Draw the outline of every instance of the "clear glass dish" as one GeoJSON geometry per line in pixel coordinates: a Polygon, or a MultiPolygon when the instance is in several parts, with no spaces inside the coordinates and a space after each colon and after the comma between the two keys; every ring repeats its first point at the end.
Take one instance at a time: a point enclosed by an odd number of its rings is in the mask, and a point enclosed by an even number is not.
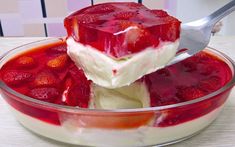
{"type": "MultiPolygon", "coordinates": [[[[162,145],[168,145],[188,138],[198,133],[206,127],[216,119],[223,107],[235,82],[235,78],[234,74],[235,66],[234,62],[227,56],[216,50],[208,47],[205,51],[216,56],[225,62],[230,68],[232,72],[232,79],[224,86],[218,90],[205,96],[190,101],[169,105],[156,107],[132,109],[101,110],[95,109],[85,109],[59,105],[41,101],[26,96],[16,92],[9,87],[2,81],[0,81],[1,93],[2,97],[5,99],[13,113],[21,124],[30,130],[40,135],[62,142],[79,145],[92,146],[139,146],[162,145]],[[162,121],[169,122],[167,126],[160,125],[162,121]],[[171,123],[178,121],[182,123],[171,123]]],[[[53,38],[49,39],[38,41],[15,48],[3,55],[0,59],[0,67],[2,67],[8,60],[17,55],[24,52],[40,46],[62,41],[65,41],[62,39],[53,38]]]]}

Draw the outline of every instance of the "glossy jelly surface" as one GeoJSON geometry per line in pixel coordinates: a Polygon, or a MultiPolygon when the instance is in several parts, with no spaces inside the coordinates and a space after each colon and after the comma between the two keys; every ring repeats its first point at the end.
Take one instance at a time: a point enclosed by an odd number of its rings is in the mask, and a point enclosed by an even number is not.
{"type": "Polygon", "coordinates": [[[166,11],[160,10],[151,10],[147,8],[141,4],[131,2],[131,3],[120,2],[118,3],[108,3],[100,4],[88,7],[78,11],[65,18],[64,23],[68,33],[69,38],[71,36],[75,40],[85,45],[89,45],[109,56],[116,58],[121,58],[132,54],[137,53],[149,47],[157,49],[158,45],[162,42],[166,42],[167,41],[172,42],[176,41],[179,37],[180,31],[180,21],[173,17],[168,15],[166,11]]]}

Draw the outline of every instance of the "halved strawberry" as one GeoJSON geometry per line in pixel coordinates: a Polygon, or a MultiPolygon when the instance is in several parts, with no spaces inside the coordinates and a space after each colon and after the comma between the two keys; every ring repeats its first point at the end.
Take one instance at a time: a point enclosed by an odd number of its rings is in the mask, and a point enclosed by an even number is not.
{"type": "Polygon", "coordinates": [[[15,62],[16,66],[22,67],[29,68],[33,67],[35,65],[35,61],[32,57],[26,56],[22,56],[18,58],[15,62]]]}
{"type": "Polygon", "coordinates": [[[154,38],[148,30],[144,28],[141,24],[139,24],[132,22],[124,20],[123,20],[119,22],[119,26],[121,30],[125,30],[125,43],[123,44],[127,45],[127,48],[130,52],[134,53],[139,51],[142,49],[144,49],[149,46],[155,45],[155,46],[159,44],[159,40],[155,39],[154,38]],[[146,39],[147,38],[149,39],[146,39]]]}
{"type": "Polygon", "coordinates": [[[7,71],[3,72],[2,76],[2,80],[7,84],[15,86],[21,83],[27,82],[31,80],[32,76],[33,76],[32,73],[23,71],[13,70],[9,70],[11,71],[7,71]]]}
{"type": "Polygon", "coordinates": [[[211,77],[210,77],[206,79],[202,80],[198,83],[198,87],[207,92],[211,92],[216,90],[220,88],[221,86],[221,78],[217,76],[213,76],[211,77]]]}
{"type": "Polygon", "coordinates": [[[42,87],[38,88],[35,88],[29,91],[28,96],[32,97],[36,99],[49,102],[53,102],[59,95],[59,91],[55,88],[47,87],[42,87]]]}
{"type": "Polygon", "coordinates": [[[56,86],[56,85],[58,82],[58,78],[50,71],[41,71],[43,72],[39,72],[36,76],[33,82],[33,86],[35,87],[48,86],[56,86]]]}
{"type": "Polygon", "coordinates": [[[133,26],[133,28],[127,31],[125,35],[125,40],[128,47],[127,47],[130,52],[134,53],[144,49],[149,46],[155,46],[159,44],[159,41],[154,39],[152,35],[145,29],[141,28],[137,26],[133,26]],[[147,37],[147,41],[146,39],[147,37]]]}
{"type": "Polygon", "coordinates": [[[205,94],[202,90],[196,87],[179,87],[177,92],[176,95],[177,97],[186,101],[191,100],[204,96],[205,94]]]}
{"type": "Polygon", "coordinates": [[[119,12],[114,14],[114,17],[117,19],[129,20],[131,18],[136,16],[138,14],[135,12],[131,11],[127,12],[129,11],[125,12],[119,12]]]}
{"type": "Polygon", "coordinates": [[[52,69],[58,70],[59,69],[63,69],[65,66],[67,62],[68,58],[67,54],[63,54],[61,55],[60,55],[52,59],[47,62],[47,66],[52,69]]]}

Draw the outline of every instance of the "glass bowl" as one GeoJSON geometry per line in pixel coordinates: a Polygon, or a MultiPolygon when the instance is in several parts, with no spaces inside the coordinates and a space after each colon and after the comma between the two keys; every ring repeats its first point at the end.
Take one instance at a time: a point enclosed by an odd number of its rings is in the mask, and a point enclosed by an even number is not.
{"type": "MultiPolygon", "coordinates": [[[[21,124],[30,130],[40,135],[62,142],[79,145],[92,146],[139,146],[162,145],[168,145],[188,138],[198,133],[210,124],[212,123],[219,114],[223,107],[235,82],[235,78],[234,74],[235,66],[234,62],[227,56],[217,50],[210,48],[206,48],[205,51],[216,56],[225,62],[230,68],[232,72],[232,79],[224,86],[218,90],[205,96],[190,101],[169,105],[156,107],[132,109],[101,110],[95,109],[86,109],[59,105],[41,101],[26,96],[16,92],[9,87],[2,81],[0,81],[1,93],[2,97],[5,99],[13,113],[21,124]]],[[[0,68],[11,58],[19,54],[37,47],[60,42],[65,40],[63,39],[52,38],[31,43],[12,49],[0,58],[0,68]]]]}

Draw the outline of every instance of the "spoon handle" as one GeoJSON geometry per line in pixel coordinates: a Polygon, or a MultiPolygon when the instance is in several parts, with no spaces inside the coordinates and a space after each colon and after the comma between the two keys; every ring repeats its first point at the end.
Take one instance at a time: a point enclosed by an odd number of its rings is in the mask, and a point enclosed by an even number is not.
{"type": "Polygon", "coordinates": [[[228,15],[232,12],[235,11],[235,0],[233,0],[227,4],[210,15],[204,18],[209,26],[213,26],[219,21],[223,18],[228,15]]]}

